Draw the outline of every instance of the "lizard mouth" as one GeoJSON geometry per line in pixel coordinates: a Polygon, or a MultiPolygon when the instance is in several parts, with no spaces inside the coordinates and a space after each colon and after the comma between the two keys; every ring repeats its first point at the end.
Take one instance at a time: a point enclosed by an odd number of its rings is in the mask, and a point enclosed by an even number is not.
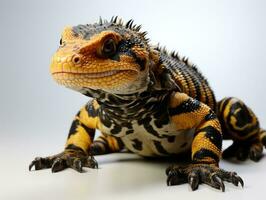
{"type": "Polygon", "coordinates": [[[75,72],[66,72],[62,71],[58,72],[53,72],[52,75],[58,75],[62,74],[60,75],[66,74],[76,76],[85,76],[87,78],[94,79],[106,77],[112,76],[116,75],[120,73],[130,72],[132,70],[109,70],[111,71],[97,72],[92,73],[80,72],[81,73],[75,72]]]}
{"type": "Polygon", "coordinates": [[[109,70],[97,72],[88,72],[84,71],[79,72],[63,71],[55,71],[51,73],[55,81],[61,85],[63,85],[70,88],[75,88],[84,87],[100,89],[111,89],[109,90],[115,89],[123,87],[121,86],[125,87],[136,79],[138,73],[136,71],[127,69],[122,70],[118,70],[117,69],[113,70],[109,70]]]}

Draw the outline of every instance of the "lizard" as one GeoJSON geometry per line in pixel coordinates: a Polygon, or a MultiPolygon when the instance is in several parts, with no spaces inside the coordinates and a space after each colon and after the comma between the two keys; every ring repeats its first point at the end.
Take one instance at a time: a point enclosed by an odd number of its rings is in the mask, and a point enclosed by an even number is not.
{"type": "Polygon", "coordinates": [[[64,151],[55,155],[44,157],[37,157],[29,164],[29,171],[33,167],[37,170],[51,168],[52,172],[58,172],[69,167],[79,172],[83,172],[83,167],[99,168],[94,156],[127,150],[144,157],[168,157],[175,160],[183,154],[189,155],[189,163],[181,165],[175,164],[166,168],[167,186],[188,183],[194,192],[202,183],[225,192],[224,180],[237,186],[244,185],[243,179],[236,173],[219,168],[219,162],[221,158],[235,158],[239,160],[250,159],[254,161],[259,161],[263,154],[263,146],[266,146],[266,131],[260,127],[259,121],[253,111],[241,100],[235,97],[227,97],[217,102],[215,96],[207,80],[198,69],[196,65],[192,64],[186,57],[181,57],[176,51],[170,52],[160,46],[151,45],[146,32],[141,30],[141,26],[135,25],[132,19],[125,23],[122,19],[113,16],[111,20],[101,20],[97,23],[64,27],[60,41],[60,46],[52,58],[50,72],[53,78],[57,83],[89,97],[88,103],[82,107],[76,115],[70,128],[64,151]],[[228,139],[233,141],[232,145],[222,152],[222,139],[228,139]],[[102,132],[98,138],[94,138],[96,129],[102,132]]]}

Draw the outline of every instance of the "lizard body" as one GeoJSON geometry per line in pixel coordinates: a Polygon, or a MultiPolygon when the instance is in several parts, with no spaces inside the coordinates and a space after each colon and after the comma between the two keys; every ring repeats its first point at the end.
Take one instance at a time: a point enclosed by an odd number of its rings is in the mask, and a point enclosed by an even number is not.
{"type": "Polygon", "coordinates": [[[81,172],[83,166],[93,168],[98,167],[93,155],[117,152],[126,149],[137,154],[148,157],[179,155],[191,151],[191,164],[187,166],[172,166],[167,169],[167,185],[173,185],[188,182],[193,190],[197,189],[200,182],[208,184],[215,188],[224,190],[223,181],[231,182],[235,185],[243,184],[242,179],[235,173],[219,169],[218,164],[221,157],[222,139],[233,139],[233,144],[222,153],[225,158],[234,157],[244,161],[247,157],[257,162],[260,158],[266,141],[266,133],[260,126],[255,114],[240,100],[236,98],[226,98],[217,102],[213,92],[204,76],[199,72],[196,66],[192,64],[185,58],[180,57],[176,52],[168,53],[165,49],[150,45],[145,32],[140,32],[140,26],[134,25],[132,20],[124,24],[116,17],[109,22],[100,20],[98,23],[68,27],[63,31],[59,49],[53,56],[50,71],[56,82],[92,98],[77,114],[70,129],[64,152],[56,155],[44,158],[36,158],[29,167],[35,166],[35,170],[52,167],[53,173],[69,167],[81,172]],[[102,135],[94,140],[95,129],[101,130],[102,135]]]}

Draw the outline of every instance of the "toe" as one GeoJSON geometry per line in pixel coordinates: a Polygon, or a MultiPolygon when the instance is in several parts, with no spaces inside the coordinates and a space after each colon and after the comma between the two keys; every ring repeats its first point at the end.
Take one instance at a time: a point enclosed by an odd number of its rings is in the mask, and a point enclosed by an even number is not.
{"type": "Polygon", "coordinates": [[[52,165],[51,169],[53,173],[61,171],[67,167],[65,160],[60,158],[59,158],[55,159],[55,160],[52,165]]]}
{"type": "Polygon", "coordinates": [[[30,164],[29,166],[29,170],[30,172],[33,166],[35,167],[35,170],[38,170],[49,167],[45,161],[45,159],[40,157],[36,157],[30,164]]]}
{"type": "Polygon", "coordinates": [[[260,159],[262,155],[256,151],[252,151],[252,149],[249,153],[249,158],[253,161],[258,162],[260,159]]]}
{"type": "Polygon", "coordinates": [[[166,170],[165,172],[167,176],[169,175],[170,171],[174,170],[173,169],[173,166],[169,166],[166,170]]]}
{"type": "Polygon", "coordinates": [[[223,182],[221,178],[216,174],[213,174],[211,177],[211,178],[213,185],[218,186],[216,187],[220,189],[221,188],[223,192],[225,191],[225,187],[223,182]]]}
{"type": "Polygon", "coordinates": [[[240,183],[243,188],[244,186],[244,182],[241,177],[240,177],[234,172],[232,173],[231,174],[231,182],[236,186],[240,185],[238,184],[240,183]]]}
{"type": "Polygon", "coordinates": [[[197,189],[200,183],[204,183],[209,185],[214,188],[219,189],[221,189],[224,193],[225,189],[224,181],[230,182],[237,186],[238,186],[240,182],[243,188],[244,183],[243,180],[234,172],[229,172],[219,168],[215,165],[211,164],[193,164],[183,167],[171,167],[166,170],[167,178],[167,185],[176,185],[188,182],[192,190],[193,191],[197,189]]]}
{"type": "Polygon", "coordinates": [[[254,143],[248,144],[250,143],[243,143],[235,142],[225,150],[223,152],[222,157],[226,159],[231,157],[235,157],[239,160],[241,161],[245,161],[248,158],[256,162],[260,160],[260,159],[263,155],[263,144],[259,142],[260,143],[254,143]]]}
{"type": "Polygon", "coordinates": [[[81,173],[83,171],[82,168],[82,161],[80,159],[76,159],[73,161],[73,165],[72,168],[81,173]]]}
{"type": "Polygon", "coordinates": [[[197,190],[199,185],[199,176],[195,173],[191,173],[188,178],[188,182],[192,190],[193,191],[197,190]]]}
{"type": "Polygon", "coordinates": [[[37,162],[35,157],[35,160],[32,161],[29,166],[29,171],[31,171],[32,167],[35,166],[35,170],[38,170],[36,168],[37,162]]]}
{"type": "Polygon", "coordinates": [[[174,178],[174,174],[170,172],[169,172],[167,176],[167,186],[171,186],[172,184],[172,179],[174,178]]]}
{"type": "Polygon", "coordinates": [[[188,178],[187,174],[186,174],[182,172],[177,168],[173,169],[172,169],[168,172],[167,183],[168,186],[174,185],[178,185],[181,184],[186,183],[188,182],[188,178]]]}
{"type": "Polygon", "coordinates": [[[88,156],[85,162],[85,166],[91,168],[98,169],[98,164],[94,157],[95,156],[90,155],[89,158],[88,156]]]}
{"type": "Polygon", "coordinates": [[[32,161],[29,166],[29,170],[30,172],[32,168],[35,164],[35,161],[32,161]]]}
{"type": "Polygon", "coordinates": [[[255,144],[251,146],[249,152],[249,158],[254,161],[257,162],[259,161],[263,154],[263,148],[262,144],[255,144]]]}

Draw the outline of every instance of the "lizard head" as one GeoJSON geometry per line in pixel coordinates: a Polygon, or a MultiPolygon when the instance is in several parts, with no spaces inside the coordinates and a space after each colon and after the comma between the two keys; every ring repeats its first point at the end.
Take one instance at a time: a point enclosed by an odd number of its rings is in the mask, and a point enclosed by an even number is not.
{"type": "Polygon", "coordinates": [[[80,91],[87,89],[99,90],[117,94],[126,94],[135,93],[141,90],[147,86],[147,81],[150,61],[150,57],[148,41],[145,37],[146,32],[140,32],[140,26],[133,25],[132,20],[123,25],[121,18],[119,21],[116,16],[109,21],[101,20],[97,23],[70,27],[66,27],[62,33],[59,48],[53,56],[50,68],[52,76],[56,82],[69,88],[80,91]]]}

